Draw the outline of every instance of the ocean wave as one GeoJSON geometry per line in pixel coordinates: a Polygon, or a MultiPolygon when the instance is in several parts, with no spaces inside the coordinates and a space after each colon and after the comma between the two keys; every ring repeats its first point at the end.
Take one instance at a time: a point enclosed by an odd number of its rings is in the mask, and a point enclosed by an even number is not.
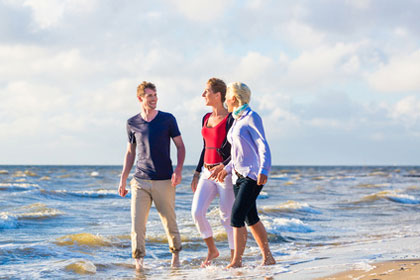
{"type": "Polygon", "coordinates": [[[312,177],[311,180],[316,181],[326,180],[327,178],[324,176],[314,176],[316,177],[312,177]]]}
{"type": "Polygon", "coordinates": [[[39,187],[39,185],[37,184],[27,183],[17,182],[14,182],[10,183],[0,183],[0,190],[14,191],[15,190],[24,190],[33,189],[39,187]]]}
{"type": "Polygon", "coordinates": [[[9,174],[8,170],[0,170],[0,175],[5,175],[9,174]]]}
{"type": "Polygon", "coordinates": [[[314,230],[300,220],[295,218],[290,219],[282,218],[268,218],[264,217],[263,220],[264,220],[264,224],[267,229],[268,232],[272,234],[278,234],[282,232],[307,233],[315,232],[314,231],[314,230]]]}
{"type": "Polygon", "coordinates": [[[0,214],[0,230],[5,229],[12,229],[17,228],[18,224],[18,222],[16,218],[5,214],[0,214]]]}
{"type": "Polygon", "coordinates": [[[284,174],[274,174],[269,176],[270,179],[276,179],[283,180],[287,180],[289,177],[287,173],[282,173],[284,174]]]}
{"type": "Polygon", "coordinates": [[[258,196],[258,199],[265,199],[269,198],[269,196],[267,192],[263,191],[262,190],[258,196]]]}
{"type": "Polygon", "coordinates": [[[302,203],[290,200],[289,201],[282,203],[283,204],[273,206],[273,205],[264,206],[260,207],[259,211],[265,213],[286,212],[304,212],[317,214],[321,214],[321,212],[312,208],[306,203],[302,203]]]}
{"type": "Polygon", "coordinates": [[[28,205],[13,209],[11,212],[1,212],[0,215],[5,217],[9,217],[13,219],[22,220],[31,220],[46,219],[55,217],[63,214],[62,212],[56,209],[52,208],[48,208],[45,204],[41,203],[35,203],[28,205]]]}
{"type": "Polygon", "coordinates": [[[376,188],[385,187],[389,187],[389,184],[385,183],[379,184],[373,184],[367,183],[365,184],[359,184],[355,187],[364,188],[376,188]]]}
{"type": "Polygon", "coordinates": [[[95,171],[94,171],[90,173],[90,176],[95,177],[99,176],[99,172],[95,171]]]}
{"type": "Polygon", "coordinates": [[[91,247],[107,247],[112,246],[112,241],[107,238],[103,236],[99,235],[95,235],[90,233],[80,233],[76,234],[72,234],[61,237],[57,239],[54,243],[57,245],[62,246],[66,246],[81,245],[91,247]]]}
{"type": "Polygon", "coordinates": [[[376,171],[369,173],[368,176],[379,177],[387,177],[391,176],[391,174],[381,171],[376,171]]]}
{"type": "Polygon", "coordinates": [[[97,270],[96,266],[91,262],[92,261],[81,259],[83,260],[70,260],[73,261],[72,263],[65,266],[65,269],[69,271],[71,271],[80,275],[93,274],[95,274],[97,270]]]}
{"type": "MultiPolygon", "coordinates": [[[[42,189],[40,192],[47,195],[60,196],[70,196],[86,198],[121,198],[117,192],[117,190],[104,190],[104,189],[85,191],[78,191],[56,190],[49,190],[42,189]]],[[[130,198],[130,193],[126,196],[130,198]]]]}
{"type": "Polygon", "coordinates": [[[28,170],[23,171],[19,170],[15,172],[14,172],[12,176],[15,177],[24,177],[28,176],[32,177],[36,177],[38,176],[35,172],[28,170]]]}
{"type": "Polygon", "coordinates": [[[354,203],[372,202],[375,201],[382,199],[387,199],[387,200],[403,204],[420,204],[420,200],[415,198],[415,197],[410,195],[404,194],[400,194],[395,191],[391,191],[387,190],[388,191],[383,191],[363,197],[362,199],[354,203]]]}

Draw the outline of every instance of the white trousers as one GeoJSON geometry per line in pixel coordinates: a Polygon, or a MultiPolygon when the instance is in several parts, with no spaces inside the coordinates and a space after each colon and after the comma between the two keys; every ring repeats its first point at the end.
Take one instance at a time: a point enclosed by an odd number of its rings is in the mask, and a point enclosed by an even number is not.
{"type": "Polygon", "coordinates": [[[194,222],[202,238],[204,239],[214,236],[209,222],[206,217],[207,211],[211,203],[216,196],[219,195],[219,211],[221,222],[227,233],[229,248],[233,250],[234,248],[233,229],[230,224],[231,212],[235,197],[233,191],[232,176],[229,174],[225,179],[224,183],[217,182],[213,180],[208,179],[211,173],[207,168],[203,168],[193,199],[191,211],[194,222]]]}

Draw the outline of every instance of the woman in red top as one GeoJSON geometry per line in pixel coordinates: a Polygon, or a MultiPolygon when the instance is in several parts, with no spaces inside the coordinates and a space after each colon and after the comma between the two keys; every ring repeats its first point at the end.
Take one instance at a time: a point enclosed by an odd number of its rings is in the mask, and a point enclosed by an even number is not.
{"type": "Polygon", "coordinates": [[[234,120],[232,116],[224,106],[226,91],[226,85],[222,80],[215,78],[211,78],[207,83],[205,90],[202,95],[205,99],[206,105],[212,107],[212,113],[208,113],[203,117],[202,126],[202,133],[204,145],[191,185],[194,194],[191,211],[194,222],[198,229],[208,248],[208,254],[201,267],[210,265],[212,259],[219,257],[219,252],[214,243],[212,228],[206,217],[206,213],[210,204],[217,195],[219,195],[219,210],[221,222],[227,233],[229,246],[232,258],[234,247],[233,236],[233,229],[230,224],[230,219],[234,197],[232,179],[230,175],[225,179],[223,183],[208,179],[213,171],[223,169],[226,164],[230,162],[230,145],[226,137],[228,131],[234,120]]]}

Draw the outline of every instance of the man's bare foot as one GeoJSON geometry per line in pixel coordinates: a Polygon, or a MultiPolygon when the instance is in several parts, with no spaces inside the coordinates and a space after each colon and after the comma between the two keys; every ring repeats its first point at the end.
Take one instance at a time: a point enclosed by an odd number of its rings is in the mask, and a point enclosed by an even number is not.
{"type": "Polygon", "coordinates": [[[139,259],[135,259],[135,266],[137,271],[141,271],[143,268],[143,263],[144,259],[142,258],[137,258],[139,259]]]}
{"type": "Polygon", "coordinates": [[[274,258],[271,255],[265,259],[262,260],[264,261],[260,264],[263,266],[273,265],[277,263],[276,262],[274,258]]]}
{"type": "Polygon", "coordinates": [[[207,266],[211,265],[211,261],[219,256],[219,253],[217,249],[215,250],[217,251],[212,252],[208,252],[207,258],[205,259],[201,265],[201,268],[207,267],[207,266]]]}
{"type": "Polygon", "coordinates": [[[228,266],[226,266],[227,269],[232,268],[237,268],[242,267],[242,262],[241,260],[237,261],[233,260],[228,266]]]}
{"type": "Polygon", "coordinates": [[[178,251],[177,253],[173,253],[172,255],[171,266],[172,268],[176,268],[180,267],[179,255],[178,251]]]}

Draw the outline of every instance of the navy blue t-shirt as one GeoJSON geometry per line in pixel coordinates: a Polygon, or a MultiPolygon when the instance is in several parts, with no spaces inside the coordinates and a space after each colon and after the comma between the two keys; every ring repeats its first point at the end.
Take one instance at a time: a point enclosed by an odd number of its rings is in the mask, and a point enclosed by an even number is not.
{"type": "Polygon", "coordinates": [[[157,180],[166,180],[171,178],[173,172],[172,163],[170,157],[170,139],[179,136],[180,134],[175,117],[169,113],[159,111],[155,118],[152,121],[148,122],[143,119],[140,114],[134,116],[127,121],[127,127],[128,139],[130,143],[136,143],[137,147],[137,162],[136,166],[135,177],[140,179],[157,180]]]}

